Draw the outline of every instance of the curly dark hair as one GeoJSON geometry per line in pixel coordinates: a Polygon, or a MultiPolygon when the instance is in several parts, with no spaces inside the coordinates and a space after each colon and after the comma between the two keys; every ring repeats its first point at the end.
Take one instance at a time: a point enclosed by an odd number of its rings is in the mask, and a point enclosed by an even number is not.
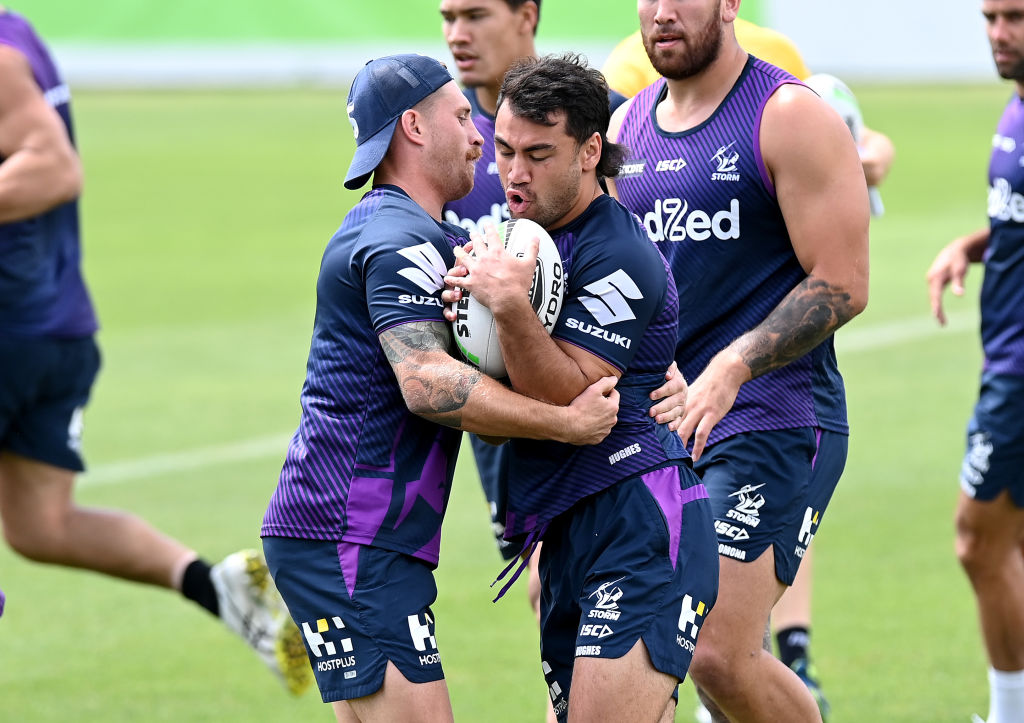
{"type": "Polygon", "coordinates": [[[615,177],[627,153],[626,147],[607,140],[606,133],[610,119],[609,88],[602,74],[597,70],[589,67],[580,54],[568,53],[559,56],[550,55],[539,58],[527,58],[516,62],[505,75],[498,98],[498,107],[507,102],[514,115],[543,125],[552,126],[557,123],[550,116],[564,111],[567,132],[580,146],[595,133],[599,133],[602,141],[602,153],[596,170],[599,177],[615,177]]]}

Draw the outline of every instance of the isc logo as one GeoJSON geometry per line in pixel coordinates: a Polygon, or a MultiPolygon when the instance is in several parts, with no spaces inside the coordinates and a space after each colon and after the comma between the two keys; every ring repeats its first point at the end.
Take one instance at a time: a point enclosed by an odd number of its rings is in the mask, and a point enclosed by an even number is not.
{"type": "Polygon", "coordinates": [[[655,170],[656,172],[673,171],[678,171],[687,166],[687,164],[685,160],[681,158],[675,159],[665,159],[658,161],[655,170]]]}

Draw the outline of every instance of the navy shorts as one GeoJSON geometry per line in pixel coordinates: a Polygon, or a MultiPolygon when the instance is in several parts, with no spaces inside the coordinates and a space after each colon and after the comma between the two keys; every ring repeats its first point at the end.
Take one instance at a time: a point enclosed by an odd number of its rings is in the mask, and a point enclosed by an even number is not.
{"type": "Polygon", "coordinates": [[[505,444],[501,445],[493,445],[485,442],[475,435],[471,434],[469,436],[480,480],[489,508],[493,533],[500,553],[505,560],[513,560],[522,550],[522,544],[504,539],[505,522],[507,509],[508,469],[509,446],[505,444]]]}
{"type": "Polygon", "coordinates": [[[744,433],[723,440],[707,448],[695,468],[711,495],[720,555],[742,561],[754,561],[770,546],[774,549],[776,577],[786,585],[792,585],[799,565],[816,532],[845,466],[848,444],[847,435],[809,427],[744,433]]]}
{"type": "Polygon", "coordinates": [[[688,466],[669,466],[621,482],[583,500],[553,521],[543,537],[539,565],[541,584],[541,643],[542,667],[558,720],[566,718],[574,662],[577,657],[620,658],[642,638],[655,668],[683,681],[691,661],[701,624],[717,598],[719,564],[711,509],[705,488],[688,466]]]}
{"type": "Polygon", "coordinates": [[[66,470],[82,471],[84,467],[81,450],[82,414],[100,366],[100,353],[93,337],[79,339],[0,339],[0,449],[66,470]]]}
{"type": "Polygon", "coordinates": [[[364,545],[278,537],[264,537],[263,548],[272,577],[293,619],[303,633],[308,656],[324,703],[367,696],[382,688],[387,661],[392,661],[406,679],[416,684],[442,680],[444,676],[435,638],[434,615],[430,607],[436,599],[436,587],[431,566],[408,555],[364,545]]]}
{"type": "Polygon", "coordinates": [[[1017,506],[1024,507],[1024,377],[986,373],[982,377],[980,394],[967,429],[967,448],[960,472],[960,484],[964,492],[971,497],[983,501],[991,500],[1006,489],[1017,506]]]}

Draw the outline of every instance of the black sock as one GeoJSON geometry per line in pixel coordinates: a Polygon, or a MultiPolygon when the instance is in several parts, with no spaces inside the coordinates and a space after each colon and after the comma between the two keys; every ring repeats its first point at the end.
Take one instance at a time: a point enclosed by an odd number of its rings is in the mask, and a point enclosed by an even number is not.
{"type": "Polygon", "coordinates": [[[797,659],[809,657],[809,628],[801,626],[793,626],[777,631],[776,640],[779,651],[779,658],[785,665],[790,666],[797,659]]]}
{"type": "Polygon", "coordinates": [[[183,575],[181,592],[187,598],[195,602],[210,612],[215,616],[219,616],[219,606],[216,592],[210,576],[211,567],[204,561],[198,558],[187,566],[183,575]]]}

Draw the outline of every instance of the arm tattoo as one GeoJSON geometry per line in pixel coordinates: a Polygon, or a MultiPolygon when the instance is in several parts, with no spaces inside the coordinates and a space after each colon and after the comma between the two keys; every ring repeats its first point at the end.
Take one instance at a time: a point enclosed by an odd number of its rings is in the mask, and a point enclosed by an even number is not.
{"type": "Polygon", "coordinates": [[[474,387],[481,381],[481,373],[456,362],[447,354],[452,340],[448,326],[441,322],[415,322],[394,327],[379,335],[381,345],[395,373],[402,392],[410,411],[437,423],[458,428],[462,422],[462,411],[474,387]]]}
{"type": "Polygon", "coordinates": [[[750,369],[753,378],[782,367],[812,350],[855,315],[848,292],[819,278],[808,277],[788,294],[761,324],[737,339],[735,348],[750,369]]]}

